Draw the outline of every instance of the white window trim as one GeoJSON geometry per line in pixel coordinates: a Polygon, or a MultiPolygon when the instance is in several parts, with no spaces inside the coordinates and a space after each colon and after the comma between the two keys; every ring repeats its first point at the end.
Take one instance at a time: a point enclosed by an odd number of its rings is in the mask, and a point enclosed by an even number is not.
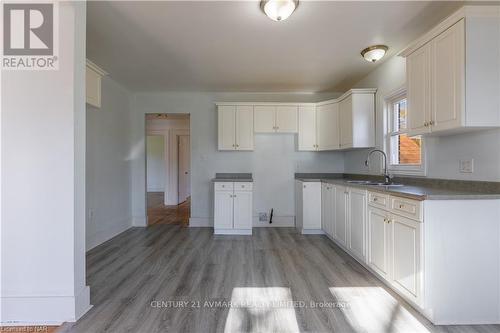
{"type": "Polygon", "coordinates": [[[389,131],[392,129],[392,106],[398,99],[405,98],[407,95],[406,85],[399,88],[384,96],[384,116],[385,120],[384,137],[384,150],[388,157],[388,169],[391,174],[415,176],[426,176],[427,172],[426,144],[426,140],[422,136],[422,154],[421,158],[422,162],[421,165],[397,165],[391,164],[391,134],[396,134],[389,131]]]}

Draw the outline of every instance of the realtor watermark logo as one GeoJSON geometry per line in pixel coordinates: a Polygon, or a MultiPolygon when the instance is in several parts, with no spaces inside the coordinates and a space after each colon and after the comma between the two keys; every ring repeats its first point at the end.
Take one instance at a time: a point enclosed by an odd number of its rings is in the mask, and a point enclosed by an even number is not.
{"type": "Polygon", "coordinates": [[[58,69],[58,6],[57,2],[37,2],[29,3],[19,2],[5,3],[2,4],[2,11],[1,16],[3,20],[2,28],[3,30],[2,35],[3,39],[2,46],[2,69],[13,70],[54,70],[58,69]]]}

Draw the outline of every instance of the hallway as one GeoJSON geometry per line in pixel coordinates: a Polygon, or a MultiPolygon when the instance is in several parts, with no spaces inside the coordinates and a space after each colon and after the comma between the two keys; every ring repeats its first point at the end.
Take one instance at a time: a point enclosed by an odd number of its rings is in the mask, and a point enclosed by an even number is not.
{"type": "Polygon", "coordinates": [[[174,206],[168,206],[164,205],[164,192],[147,192],[147,209],[148,225],[164,224],[177,225],[187,227],[189,223],[190,211],[190,198],[178,205],[174,206]]]}

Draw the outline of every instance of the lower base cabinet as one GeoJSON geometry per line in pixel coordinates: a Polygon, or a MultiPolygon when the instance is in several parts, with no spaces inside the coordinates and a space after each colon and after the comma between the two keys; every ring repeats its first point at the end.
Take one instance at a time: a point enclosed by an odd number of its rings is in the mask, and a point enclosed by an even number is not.
{"type": "Polygon", "coordinates": [[[349,195],[348,188],[343,186],[339,186],[335,185],[335,217],[334,221],[335,229],[334,239],[338,242],[344,247],[347,247],[348,231],[348,197],[349,195]]]}
{"type": "Polygon", "coordinates": [[[233,234],[252,235],[252,230],[253,200],[252,183],[244,182],[214,182],[214,234],[233,234]]]}
{"type": "Polygon", "coordinates": [[[363,261],[365,261],[367,251],[366,248],[366,224],[367,219],[366,215],[367,209],[367,191],[365,190],[353,188],[348,188],[348,200],[347,204],[348,210],[348,248],[354,256],[363,261]]]}
{"type": "Polygon", "coordinates": [[[322,213],[322,183],[318,181],[305,182],[297,180],[295,185],[296,205],[296,227],[299,232],[303,234],[323,234],[321,217],[322,213]]]}

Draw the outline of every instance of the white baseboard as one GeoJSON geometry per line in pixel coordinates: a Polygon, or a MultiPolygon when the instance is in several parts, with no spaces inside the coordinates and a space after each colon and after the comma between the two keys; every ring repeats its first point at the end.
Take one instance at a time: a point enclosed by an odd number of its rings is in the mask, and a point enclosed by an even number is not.
{"type": "Polygon", "coordinates": [[[191,217],[189,220],[189,227],[213,227],[213,218],[195,217],[191,217]]]}
{"type": "Polygon", "coordinates": [[[307,235],[323,235],[325,234],[323,230],[319,229],[302,229],[301,232],[302,234],[307,235]]]}
{"type": "Polygon", "coordinates": [[[254,216],[253,219],[253,227],[295,227],[295,216],[273,216],[273,221],[270,225],[269,221],[263,221],[263,222],[258,220],[258,216],[254,216]]]}
{"type": "MultiPolygon", "coordinates": [[[[253,216],[253,227],[295,227],[295,216],[273,216],[273,222],[271,225],[268,221],[262,222],[258,222],[258,216],[253,216]]],[[[213,218],[197,217],[191,217],[189,220],[189,227],[213,227],[213,218]]]]}
{"type": "Polygon", "coordinates": [[[152,188],[147,188],[147,192],[163,192],[165,191],[164,188],[160,187],[150,187],[152,188]]]}
{"type": "Polygon", "coordinates": [[[0,299],[2,306],[2,318],[0,324],[2,326],[23,326],[46,325],[54,325],[58,326],[65,322],[75,322],[80,318],[91,308],[90,301],[90,289],[86,285],[79,294],[75,296],[39,296],[1,297],[0,299]]]}
{"type": "Polygon", "coordinates": [[[97,246],[114,237],[132,227],[132,222],[129,218],[115,223],[111,226],[106,229],[100,231],[91,235],[87,235],[86,244],[86,252],[97,246]]]}
{"type": "Polygon", "coordinates": [[[217,235],[252,235],[252,229],[214,229],[214,234],[217,235]]]}

